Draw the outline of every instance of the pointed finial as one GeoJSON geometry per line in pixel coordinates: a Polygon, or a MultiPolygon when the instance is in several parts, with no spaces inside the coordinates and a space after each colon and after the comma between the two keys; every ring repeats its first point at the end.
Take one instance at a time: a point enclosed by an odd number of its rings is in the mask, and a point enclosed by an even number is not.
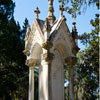
{"type": "Polygon", "coordinates": [[[63,17],[64,6],[62,4],[59,9],[60,11],[60,16],[63,17]]]}
{"type": "Polygon", "coordinates": [[[71,23],[73,24],[72,31],[72,35],[73,39],[78,39],[78,37],[77,32],[78,34],[76,27],[76,22],[71,23]]]}
{"type": "Polygon", "coordinates": [[[28,29],[30,29],[30,25],[28,23],[27,28],[28,29]]]}
{"type": "Polygon", "coordinates": [[[52,26],[53,22],[55,21],[55,17],[53,13],[54,12],[53,3],[54,0],[48,0],[49,2],[48,14],[47,18],[50,25],[52,26]]]}
{"type": "Polygon", "coordinates": [[[72,31],[75,32],[77,31],[76,26],[76,22],[71,23],[73,24],[73,26],[72,31]]]}
{"type": "Polygon", "coordinates": [[[77,46],[78,46],[78,40],[77,42],[78,37],[78,33],[76,27],[76,22],[75,21],[71,24],[73,24],[72,32],[72,36],[77,46]]]}
{"type": "Polygon", "coordinates": [[[51,30],[51,28],[49,24],[47,18],[46,21],[45,20],[43,31],[46,32],[44,31],[50,32],[51,30]]]}
{"type": "Polygon", "coordinates": [[[24,41],[25,39],[25,41],[28,40],[29,35],[31,30],[29,23],[27,26],[27,31],[25,37],[24,41]]]}
{"type": "Polygon", "coordinates": [[[27,28],[27,34],[26,34],[28,37],[31,30],[30,25],[28,23],[27,28]]]}
{"type": "Polygon", "coordinates": [[[38,6],[35,11],[34,11],[36,15],[36,18],[37,20],[40,12],[38,8],[38,6]]]}

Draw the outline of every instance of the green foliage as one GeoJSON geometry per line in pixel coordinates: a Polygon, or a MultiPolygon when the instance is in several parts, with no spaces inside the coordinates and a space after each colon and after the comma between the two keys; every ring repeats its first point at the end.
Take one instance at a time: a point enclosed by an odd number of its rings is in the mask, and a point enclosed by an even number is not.
{"type": "Polygon", "coordinates": [[[28,91],[28,69],[25,65],[25,57],[23,53],[22,52],[24,49],[23,40],[21,40],[22,31],[18,22],[17,24],[14,19],[13,15],[15,4],[12,0],[1,0],[0,3],[0,100],[11,100],[15,98],[23,98],[23,100],[25,100],[25,96],[27,99],[28,91]]]}
{"type": "Polygon", "coordinates": [[[83,86],[84,86],[84,92],[87,94],[84,94],[86,98],[86,100],[94,100],[98,99],[98,91],[99,85],[98,87],[99,83],[99,14],[96,14],[96,16],[95,20],[91,20],[90,22],[91,24],[94,28],[91,33],[84,33],[81,37],[82,43],[84,44],[88,44],[88,45],[87,49],[82,52],[81,53],[79,56],[80,61],[79,66],[80,66],[79,69],[80,67],[79,77],[81,80],[80,85],[83,86]]]}
{"type": "MultiPolygon", "coordinates": [[[[96,16],[94,20],[93,18],[90,22],[90,24],[94,27],[91,31],[91,33],[85,33],[80,36],[80,39],[84,46],[85,45],[87,47],[86,49],[82,51],[77,54],[78,60],[77,64],[75,65],[74,70],[75,78],[74,76],[75,82],[74,88],[75,100],[99,100],[99,91],[98,93],[99,89],[99,14],[96,14],[96,16]]],[[[96,2],[97,8],[99,8],[99,2],[97,1],[93,1],[95,4],[96,2]]],[[[89,6],[92,3],[92,0],[90,0],[89,2],[88,0],[89,6]]],[[[68,96],[68,91],[69,91],[67,87],[66,89],[67,93],[66,95],[68,96]]],[[[68,71],[66,71],[67,73],[66,77],[67,77],[68,80],[68,71]]],[[[67,97],[66,100],[69,100],[67,97]]],[[[84,1],[86,0],[82,0],[84,1]]]]}
{"type": "Polygon", "coordinates": [[[27,26],[29,23],[27,18],[25,18],[25,19],[22,31],[21,39],[24,39],[25,37],[26,32],[27,30],[27,26]]]}
{"type": "MultiPolygon", "coordinates": [[[[76,64],[75,68],[77,69],[76,74],[77,77],[75,77],[76,81],[75,79],[75,83],[79,83],[77,84],[75,84],[75,88],[78,88],[75,90],[79,91],[78,94],[79,95],[78,98],[84,100],[84,99],[89,100],[96,100],[98,97],[98,87],[99,77],[99,73],[98,62],[95,61],[98,60],[98,55],[97,53],[94,57],[92,54],[93,54],[93,50],[91,53],[91,49],[93,48],[89,48],[79,54],[78,57],[80,62],[76,64]],[[81,93],[80,95],[80,91],[82,91],[81,93]]],[[[76,91],[75,94],[77,93],[76,91]]]]}
{"type": "Polygon", "coordinates": [[[1,18],[4,22],[5,18],[6,20],[12,18],[14,10],[15,4],[12,0],[0,0],[0,20],[1,18]]]}
{"type": "Polygon", "coordinates": [[[73,18],[76,18],[76,16],[81,14],[81,12],[85,12],[88,5],[89,7],[91,4],[95,4],[98,3],[98,0],[57,0],[64,5],[65,9],[66,12],[72,15],[73,18]]]}

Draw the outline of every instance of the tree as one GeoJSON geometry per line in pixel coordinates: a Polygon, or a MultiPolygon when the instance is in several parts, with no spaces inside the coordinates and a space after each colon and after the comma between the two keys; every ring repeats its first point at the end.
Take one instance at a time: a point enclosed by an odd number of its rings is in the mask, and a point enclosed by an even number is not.
{"type": "Polygon", "coordinates": [[[81,13],[86,11],[87,6],[91,6],[89,5],[98,3],[98,0],[58,0],[60,4],[61,2],[64,6],[64,10],[68,13],[71,14],[73,18],[76,18],[76,16],[81,14],[81,13]]]}
{"type": "Polygon", "coordinates": [[[96,14],[96,16],[95,20],[91,20],[91,24],[94,28],[91,33],[86,34],[85,32],[81,37],[82,41],[82,43],[88,43],[89,46],[88,46],[86,50],[85,50],[81,53],[79,59],[80,57],[81,62],[80,63],[81,68],[80,69],[80,76],[81,74],[80,79],[84,80],[83,81],[82,85],[83,83],[85,86],[84,90],[85,90],[86,93],[85,96],[87,100],[93,99],[94,100],[98,99],[98,92],[99,88],[98,90],[99,86],[98,87],[99,79],[99,14],[96,14]]]}
{"type": "MultiPolygon", "coordinates": [[[[12,0],[1,0],[0,3],[0,99],[3,100],[11,100],[17,98],[23,98],[23,100],[25,100],[25,95],[27,99],[27,97],[28,93],[25,91],[28,91],[28,69],[25,65],[25,57],[23,53],[22,52],[24,49],[23,40],[21,40],[22,33],[22,29],[20,27],[19,23],[15,21],[13,15],[15,4],[12,0]]],[[[25,28],[24,29],[25,31],[25,28]]]]}
{"type": "Polygon", "coordinates": [[[27,30],[27,26],[29,23],[27,18],[25,18],[25,20],[23,24],[24,24],[23,26],[21,38],[22,39],[26,38],[25,37],[25,35],[27,30]]]}

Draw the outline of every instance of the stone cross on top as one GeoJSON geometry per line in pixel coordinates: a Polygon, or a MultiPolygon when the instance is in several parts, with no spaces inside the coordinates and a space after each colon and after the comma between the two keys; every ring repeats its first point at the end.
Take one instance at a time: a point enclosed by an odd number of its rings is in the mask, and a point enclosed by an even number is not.
{"type": "Polygon", "coordinates": [[[36,15],[36,19],[38,19],[38,16],[40,12],[38,8],[38,6],[35,11],[34,11],[36,15]]]}

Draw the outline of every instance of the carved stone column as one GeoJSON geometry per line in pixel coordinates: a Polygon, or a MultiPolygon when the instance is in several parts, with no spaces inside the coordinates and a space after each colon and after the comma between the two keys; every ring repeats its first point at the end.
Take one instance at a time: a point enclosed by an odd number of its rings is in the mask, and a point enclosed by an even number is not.
{"type": "Polygon", "coordinates": [[[27,100],[34,100],[34,67],[29,67],[29,99],[27,100]]]}
{"type": "Polygon", "coordinates": [[[50,91],[49,93],[50,87],[49,89],[50,84],[49,86],[50,76],[49,78],[50,72],[49,73],[50,69],[50,60],[52,60],[48,58],[52,58],[53,54],[49,53],[44,53],[43,55],[42,53],[41,65],[39,71],[40,69],[39,74],[40,72],[39,79],[39,100],[51,100],[49,99],[50,97],[50,91]]]}
{"type": "Polygon", "coordinates": [[[49,41],[47,42],[42,45],[43,53],[41,56],[41,65],[39,69],[39,100],[51,100],[50,97],[50,91],[49,93],[50,87],[49,88],[50,84],[49,86],[50,78],[50,76],[49,78],[50,72],[49,73],[50,69],[50,64],[53,58],[53,54],[51,53],[49,52],[51,51],[49,51],[52,46],[50,42],[49,41]]]}
{"type": "Polygon", "coordinates": [[[29,66],[29,95],[28,100],[34,100],[34,69],[37,64],[38,64],[37,61],[37,60],[31,58],[28,60],[26,60],[26,65],[29,66]]]}
{"type": "Polygon", "coordinates": [[[77,58],[75,57],[69,57],[65,59],[65,62],[68,64],[69,68],[69,83],[70,81],[69,90],[69,100],[74,100],[74,66],[77,60],[77,58]]]}
{"type": "MultiPolygon", "coordinates": [[[[42,71],[42,80],[41,78],[42,84],[42,92],[40,93],[43,93],[39,95],[41,95],[39,100],[49,100],[49,90],[48,81],[49,79],[48,74],[49,68],[49,64],[46,60],[42,59],[41,63],[42,71]]],[[[42,54],[42,56],[43,56],[43,55],[42,54]]]]}
{"type": "Polygon", "coordinates": [[[50,87],[51,91],[51,99],[49,100],[65,100],[64,95],[64,64],[63,57],[59,51],[60,50],[55,49],[54,53],[54,57],[51,64],[50,69],[51,67],[51,89],[50,87]]]}

